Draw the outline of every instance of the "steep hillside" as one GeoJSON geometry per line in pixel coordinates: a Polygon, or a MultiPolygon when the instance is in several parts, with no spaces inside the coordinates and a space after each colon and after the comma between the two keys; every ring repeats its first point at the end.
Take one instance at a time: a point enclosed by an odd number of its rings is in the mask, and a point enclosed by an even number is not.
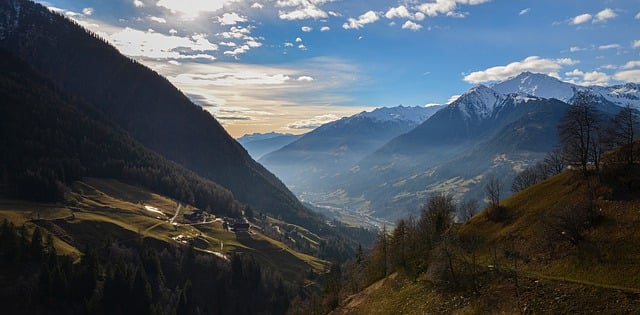
{"type": "Polygon", "coordinates": [[[505,257],[491,258],[493,248],[508,248],[517,254],[522,272],[541,275],[545,277],[614,288],[627,288],[640,292],[640,278],[637,271],[640,266],[640,237],[635,232],[640,224],[638,213],[640,206],[638,191],[639,170],[635,164],[632,169],[607,170],[597,175],[592,175],[586,178],[578,172],[566,172],[512,196],[501,203],[504,219],[497,221],[488,220],[485,210],[460,228],[461,237],[477,237],[483,240],[479,251],[487,263],[494,261],[500,264],[513,264],[505,257]]]}
{"type": "Polygon", "coordinates": [[[0,195],[43,201],[55,201],[64,199],[65,186],[85,176],[99,176],[120,179],[144,186],[184,202],[191,203],[203,209],[208,208],[225,215],[238,215],[242,207],[228,190],[164,158],[142,146],[121,130],[114,126],[91,106],[58,93],[53,85],[33,72],[28,66],[0,49],[0,97],[3,101],[0,105],[0,150],[5,153],[0,156],[0,195]]]}
{"type": "Polygon", "coordinates": [[[640,309],[640,237],[636,232],[640,224],[640,185],[640,168],[638,164],[619,163],[613,152],[608,154],[603,169],[586,174],[579,171],[568,171],[532,186],[500,202],[499,206],[485,209],[463,224],[454,224],[450,216],[439,216],[440,207],[454,201],[442,194],[435,203],[430,203],[419,218],[402,221],[398,228],[385,238],[380,237],[363,264],[356,260],[343,278],[357,282],[377,274],[384,278],[353,294],[344,294],[353,289],[347,285],[342,287],[344,299],[332,314],[387,314],[397,312],[405,314],[479,314],[494,313],[521,314],[612,313],[637,313],[640,309]]]}
{"type": "Polygon", "coordinates": [[[261,211],[278,215],[293,222],[319,225],[313,214],[308,211],[279,180],[251,158],[241,146],[231,138],[212,116],[189,101],[189,99],[158,74],[122,55],[113,47],[93,36],[74,23],[38,4],[23,0],[10,0],[0,2],[0,46],[23,59],[40,74],[55,84],[56,88],[71,96],[85,101],[93,106],[143,145],[203,176],[212,180],[231,190],[237,199],[248,204],[261,211]]]}
{"type": "Polygon", "coordinates": [[[0,291],[0,301],[4,301],[4,311],[13,314],[48,313],[128,313],[141,308],[137,313],[169,312],[174,313],[214,313],[253,314],[257,313],[286,314],[292,295],[313,293],[319,287],[313,280],[329,266],[328,262],[298,252],[260,231],[279,229],[290,231],[283,225],[254,221],[253,231],[235,233],[227,229],[222,218],[208,213],[196,221],[188,216],[195,208],[145,189],[110,179],[86,178],[70,185],[65,200],[57,203],[40,203],[0,198],[0,291]],[[29,251],[14,243],[19,237],[29,237],[29,251]]]}

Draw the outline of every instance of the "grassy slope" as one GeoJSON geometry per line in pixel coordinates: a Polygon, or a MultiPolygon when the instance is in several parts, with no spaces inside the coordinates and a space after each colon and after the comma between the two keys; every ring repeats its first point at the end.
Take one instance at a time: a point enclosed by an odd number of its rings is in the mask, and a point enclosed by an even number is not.
{"type": "MultiPolygon", "coordinates": [[[[422,314],[426,313],[469,314],[501,313],[519,314],[519,308],[527,313],[608,313],[627,314],[640,312],[640,234],[636,232],[640,226],[640,200],[633,198],[623,201],[606,200],[601,197],[595,202],[602,219],[584,233],[584,240],[576,246],[549,236],[548,223],[555,218],[555,212],[577,203],[589,191],[585,180],[568,171],[538,184],[503,201],[502,205],[506,210],[506,219],[495,223],[487,219],[486,212],[482,212],[467,223],[461,225],[459,231],[463,237],[476,236],[483,240],[476,251],[482,270],[482,284],[479,295],[466,292],[449,292],[434,286],[426,277],[415,281],[407,281],[398,276],[388,277],[346,300],[334,314],[422,314]],[[514,266],[514,261],[506,256],[507,251],[518,253],[517,270],[514,266]],[[513,270],[517,271],[519,286],[516,291],[513,270]],[[495,269],[486,268],[487,265],[495,265],[495,269]]],[[[608,189],[595,185],[597,191],[602,192],[608,189]]]]}
{"type": "MultiPolygon", "coordinates": [[[[206,225],[190,226],[185,225],[173,226],[167,219],[173,217],[178,206],[173,200],[138,187],[125,184],[116,180],[88,178],[74,184],[66,196],[67,202],[59,205],[41,204],[23,201],[0,199],[0,220],[5,218],[17,225],[26,225],[30,231],[37,225],[53,235],[57,251],[78,257],[85,244],[96,246],[109,239],[121,242],[138,242],[141,236],[167,243],[178,244],[177,236],[198,237],[195,247],[202,252],[208,251],[219,252],[228,255],[234,252],[249,252],[262,264],[269,265],[290,280],[302,280],[309,270],[320,272],[327,268],[328,263],[314,257],[296,252],[283,244],[258,233],[251,235],[237,235],[222,228],[221,221],[206,225]],[[147,210],[145,206],[155,207],[165,215],[147,210]]],[[[180,209],[181,214],[195,208],[183,204],[180,209]]]]}
{"type": "MultiPolygon", "coordinates": [[[[640,200],[615,201],[600,199],[595,202],[602,220],[584,233],[584,240],[575,247],[557,240],[549,240],[549,229],[545,227],[550,220],[554,220],[555,212],[576,204],[588,193],[586,181],[575,174],[567,172],[534,186],[503,201],[502,205],[506,208],[508,219],[498,223],[492,222],[482,213],[460,228],[463,235],[476,235],[486,240],[480,252],[485,262],[493,263],[496,257],[490,253],[495,251],[514,250],[521,256],[520,268],[524,271],[539,276],[612,287],[628,288],[640,292],[640,235],[636,232],[640,224],[640,200]]],[[[498,255],[498,263],[506,266],[510,263],[498,255]]]]}

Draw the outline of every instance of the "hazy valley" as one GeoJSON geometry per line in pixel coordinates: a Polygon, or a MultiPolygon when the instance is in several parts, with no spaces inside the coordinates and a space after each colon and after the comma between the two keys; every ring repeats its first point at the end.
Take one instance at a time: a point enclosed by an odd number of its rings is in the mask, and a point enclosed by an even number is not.
{"type": "MultiPolygon", "coordinates": [[[[392,95],[397,71],[419,71],[418,82],[433,73],[377,62],[366,71],[383,73],[376,78],[313,45],[318,33],[362,31],[380,19],[407,19],[404,24],[375,25],[415,33],[432,20],[470,17],[461,7],[506,5],[491,1],[424,2],[346,19],[349,6],[338,1],[223,2],[218,9],[208,2],[194,16],[165,1],[121,1],[105,12],[60,1],[67,9],[25,0],[0,0],[0,299],[6,314],[561,314],[582,313],[633,314],[640,310],[640,88],[633,76],[640,61],[597,68],[618,72],[605,81],[595,71],[588,75],[578,70],[558,74],[558,67],[578,65],[578,60],[527,58],[536,68],[518,64],[462,75],[472,86],[441,104],[396,107],[341,105],[365,94],[372,103],[389,101],[372,86],[377,79],[386,82],[382,92],[392,95]],[[276,22],[301,23],[309,19],[327,26],[298,25],[300,34],[276,44],[260,31],[273,26],[267,14],[275,14],[276,22]],[[147,14],[99,25],[123,12],[125,7],[147,14]],[[323,54],[299,63],[277,63],[296,54],[323,54]],[[229,32],[204,33],[211,22],[229,32]],[[234,139],[242,125],[257,128],[234,139]],[[127,49],[125,44],[141,46],[145,56],[127,49]],[[332,28],[327,23],[339,17],[347,21],[332,28]],[[135,32],[147,22],[157,29],[135,32]],[[489,76],[508,69],[513,75],[489,76]],[[336,11],[319,9],[334,5],[336,11]]],[[[624,9],[606,9],[558,23],[606,28],[624,9]]],[[[566,53],[618,50],[620,56],[633,54],[614,44],[591,48],[571,47],[566,53]]],[[[361,57],[401,54],[401,45],[390,53],[354,46],[361,57]]],[[[376,40],[411,41],[382,31],[376,40]]],[[[448,29],[434,26],[421,30],[428,36],[448,29]]],[[[357,35],[358,46],[370,43],[368,35],[357,35]]],[[[425,88],[404,82],[406,90],[425,88]]],[[[530,8],[515,15],[526,19],[530,8]]],[[[279,26],[276,34],[293,29],[279,26]]]]}

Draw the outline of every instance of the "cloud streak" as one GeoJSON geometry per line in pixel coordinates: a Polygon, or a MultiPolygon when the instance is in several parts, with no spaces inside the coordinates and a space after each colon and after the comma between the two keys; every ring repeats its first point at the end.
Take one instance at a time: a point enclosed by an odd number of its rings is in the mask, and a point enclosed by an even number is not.
{"type": "Polygon", "coordinates": [[[349,18],[347,23],[344,23],[342,27],[345,29],[358,29],[363,28],[366,24],[370,24],[375,22],[379,20],[379,18],[380,18],[378,13],[374,11],[368,11],[360,16],[356,19],[353,18],[349,18]]]}
{"type": "Polygon", "coordinates": [[[558,71],[562,69],[565,66],[578,64],[578,61],[569,58],[553,59],[547,59],[536,56],[530,56],[521,61],[513,62],[503,66],[496,66],[484,70],[472,72],[464,77],[464,81],[474,84],[505,80],[509,78],[517,75],[522,72],[527,71],[543,73],[558,77],[558,71]]]}

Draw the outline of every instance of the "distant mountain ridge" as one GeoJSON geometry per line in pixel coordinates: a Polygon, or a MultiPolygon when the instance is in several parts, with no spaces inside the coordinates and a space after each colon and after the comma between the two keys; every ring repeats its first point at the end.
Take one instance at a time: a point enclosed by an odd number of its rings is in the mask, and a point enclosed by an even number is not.
{"type": "Polygon", "coordinates": [[[586,92],[613,104],[617,106],[626,106],[628,103],[633,108],[640,110],[640,84],[634,83],[628,83],[623,85],[605,86],[582,86],[567,82],[562,81],[556,78],[544,74],[527,72],[524,72],[514,77],[489,86],[494,90],[502,94],[517,94],[523,96],[532,96],[549,99],[554,98],[566,102],[571,102],[575,96],[576,92],[581,91],[586,92]]]}
{"type": "Polygon", "coordinates": [[[369,112],[364,111],[351,117],[352,118],[363,117],[372,119],[376,121],[383,122],[390,121],[414,123],[419,124],[423,122],[443,107],[441,105],[429,106],[420,106],[408,107],[401,105],[394,107],[381,107],[369,112]]]}
{"type": "Polygon", "coordinates": [[[422,107],[418,106],[412,107],[398,106],[389,108],[379,108],[370,112],[364,112],[348,117],[344,117],[336,121],[325,124],[304,135],[299,139],[278,150],[265,155],[259,161],[272,171],[297,193],[318,189],[332,177],[347,170],[363,157],[373,152],[394,137],[409,131],[436,112],[441,106],[422,107]]]}
{"type": "Polygon", "coordinates": [[[237,140],[248,152],[256,161],[266,154],[277,150],[295,141],[304,135],[283,134],[281,133],[272,132],[270,133],[255,133],[246,135],[237,139],[237,140]]]}

